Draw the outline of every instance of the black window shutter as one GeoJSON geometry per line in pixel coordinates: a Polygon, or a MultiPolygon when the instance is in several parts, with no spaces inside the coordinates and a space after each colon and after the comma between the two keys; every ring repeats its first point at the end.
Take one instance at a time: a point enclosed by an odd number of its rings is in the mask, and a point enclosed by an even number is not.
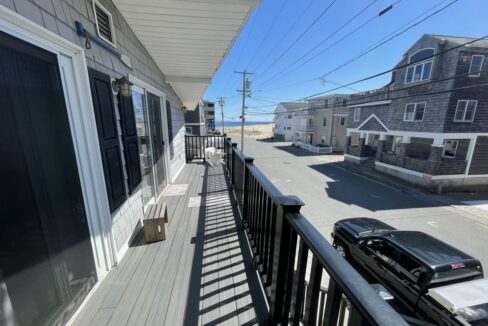
{"type": "Polygon", "coordinates": [[[166,101],[167,122],[168,126],[169,144],[170,154],[170,158],[173,159],[174,155],[173,136],[172,117],[171,110],[171,106],[169,101],[166,101]]]}
{"type": "Polygon", "coordinates": [[[112,93],[110,77],[107,75],[89,68],[90,83],[98,133],[106,186],[111,214],[126,200],[126,195],[120,145],[118,135],[116,116],[112,93]]]}
{"type": "Polygon", "coordinates": [[[125,157],[128,177],[128,183],[130,194],[138,186],[141,181],[141,173],[138,141],[138,137],[132,99],[130,96],[123,96],[119,93],[118,99],[121,117],[121,122],[123,134],[123,140],[125,157]]]}

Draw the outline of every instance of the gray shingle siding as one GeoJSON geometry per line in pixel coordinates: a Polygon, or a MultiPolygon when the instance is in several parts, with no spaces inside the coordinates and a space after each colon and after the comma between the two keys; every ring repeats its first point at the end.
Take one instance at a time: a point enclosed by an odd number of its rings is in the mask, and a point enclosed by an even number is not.
{"type": "MultiPolygon", "coordinates": [[[[482,72],[480,77],[476,78],[469,77],[451,78],[468,72],[472,54],[481,54],[486,55],[483,69],[488,69],[488,48],[472,48],[468,49],[456,49],[442,54],[434,58],[431,76],[429,80],[409,84],[405,84],[406,67],[396,70],[393,75],[391,83],[383,89],[352,95],[350,105],[371,102],[388,99],[392,101],[389,105],[362,107],[359,121],[353,121],[354,107],[349,108],[348,128],[356,128],[373,113],[386,125],[389,130],[402,131],[431,132],[488,132],[488,92],[481,92],[479,88],[468,89],[449,92],[450,90],[471,85],[488,82],[488,72],[482,72]],[[477,99],[478,103],[474,122],[470,123],[453,122],[458,99],[477,99]],[[423,121],[403,121],[406,103],[426,102],[426,106],[423,121]],[[437,82],[436,81],[448,78],[452,79],[437,82]],[[447,93],[433,94],[428,93],[443,92],[447,93]]],[[[421,49],[434,47],[435,53],[440,53],[454,46],[453,44],[428,35],[425,35],[410,48],[408,52],[397,65],[397,68],[407,63],[410,55],[421,49]]]]}
{"type": "MultiPolygon", "coordinates": [[[[476,87],[467,89],[459,90],[452,92],[445,121],[444,132],[488,132],[488,87],[476,87]],[[476,110],[473,122],[454,122],[454,116],[456,109],[458,100],[469,99],[478,100],[478,104],[476,110]]],[[[472,55],[477,54],[485,55],[485,58],[482,70],[488,70],[488,65],[487,61],[488,57],[488,49],[473,48],[468,51],[462,50],[459,55],[457,70],[456,75],[468,74],[472,55]]],[[[472,86],[478,84],[484,84],[488,83],[488,72],[481,72],[480,77],[472,77],[466,76],[456,79],[454,83],[454,88],[459,88],[467,86],[472,86]]]]}
{"type": "MultiPolygon", "coordinates": [[[[113,3],[108,0],[98,0],[112,14],[116,40],[117,50],[131,58],[134,69],[130,69],[120,62],[119,58],[92,41],[90,50],[85,48],[85,41],[75,33],[74,21],[81,21],[86,29],[96,35],[92,0],[14,0],[0,0],[0,4],[8,8],[69,41],[82,47],[89,67],[109,75],[113,78],[118,78],[124,75],[130,74],[165,93],[168,100],[171,104],[173,132],[173,142],[175,155],[168,165],[171,173],[176,174],[184,164],[184,119],[181,110],[182,103],[170,85],[166,84],[164,76],[153,59],[143,46],[113,3]]],[[[137,223],[142,217],[142,209],[141,190],[139,189],[112,215],[113,231],[117,249],[120,250],[127,241],[134,230],[137,223]]]]}

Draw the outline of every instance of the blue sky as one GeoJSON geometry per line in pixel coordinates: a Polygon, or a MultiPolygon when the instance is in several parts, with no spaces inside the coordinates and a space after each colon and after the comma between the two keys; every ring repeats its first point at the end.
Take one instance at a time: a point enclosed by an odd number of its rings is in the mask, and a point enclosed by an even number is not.
{"type": "MultiPolygon", "coordinates": [[[[237,120],[241,107],[241,98],[235,90],[242,87],[242,77],[233,71],[246,69],[256,74],[250,76],[253,93],[247,102],[249,112],[273,112],[275,103],[286,100],[293,100],[337,87],[334,83],[345,84],[384,70],[391,69],[401,58],[404,52],[420,37],[425,33],[477,37],[488,35],[488,0],[459,0],[446,9],[350,64],[328,75],[324,84],[318,77],[332,70],[375,44],[394,32],[403,30],[402,26],[410,22],[418,20],[456,0],[335,0],[262,0],[261,5],[254,11],[204,95],[204,99],[215,100],[221,96],[226,97],[225,120],[237,120]],[[321,18],[296,42],[297,38],[310,26],[331,3],[333,3],[321,18]],[[378,13],[391,4],[395,4],[392,10],[380,17],[373,19],[378,13]],[[334,32],[365,8],[365,10],[337,33],[334,32]],[[363,24],[365,25],[342,41],[337,41],[363,24]],[[317,49],[304,56],[308,52],[320,42],[324,42],[317,49]],[[415,20],[414,19],[431,9],[429,12],[415,20]],[[304,62],[316,55],[310,62],[304,62]]],[[[352,86],[355,90],[363,91],[380,87],[389,81],[389,74],[382,77],[352,86]]],[[[248,115],[246,120],[259,121],[272,120],[272,116],[248,115]]],[[[335,92],[354,93],[352,89],[342,89],[335,92]]],[[[217,105],[217,116],[220,121],[220,107],[217,105]]]]}

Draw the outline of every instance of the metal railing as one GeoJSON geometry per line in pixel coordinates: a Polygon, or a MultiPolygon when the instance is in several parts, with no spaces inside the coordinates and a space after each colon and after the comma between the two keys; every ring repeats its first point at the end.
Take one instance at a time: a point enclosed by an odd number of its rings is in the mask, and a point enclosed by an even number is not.
{"type": "Polygon", "coordinates": [[[225,166],[241,218],[242,227],[245,231],[252,253],[254,266],[258,273],[269,307],[269,325],[303,324],[308,325],[342,325],[347,321],[347,325],[407,325],[403,318],[395,312],[330,244],[319,232],[299,211],[303,203],[296,196],[284,196],[263,174],[253,163],[253,158],[245,157],[229,137],[224,141],[225,166]]]}
{"type": "Polygon", "coordinates": [[[185,152],[186,162],[189,162],[193,160],[206,160],[205,149],[209,147],[212,147],[223,150],[225,145],[226,137],[225,135],[220,136],[214,135],[199,136],[189,135],[185,135],[185,152]]]}

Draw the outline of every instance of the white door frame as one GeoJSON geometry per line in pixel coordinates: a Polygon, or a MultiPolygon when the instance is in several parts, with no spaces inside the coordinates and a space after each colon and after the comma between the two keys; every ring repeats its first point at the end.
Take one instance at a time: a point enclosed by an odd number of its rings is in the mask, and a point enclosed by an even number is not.
{"type": "MultiPolygon", "coordinates": [[[[165,172],[166,176],[166,188],[171,182],[170,173],[169,164],[170,166],[169,145],[168,128],[166,110],[166,94],[151,85],[136,77],[130,74],[129,75],[129,79],[137,88],[142,89],[146,92],[149,92],[156,96],[160,97],[161,101],[160,105],[162,124],[162,133],[165,146],[164,147],[165,172]]],[[[156,201],[162,196],[159,193],[155,199],[156,201]]],[[[147,103],[147,95],[146,98],[147,103]]]]}
{"type": "Polygon", "coordinates": [[[82,48],[38,25],[5,7],[0,5],[0,30],[8,34],[39,47],[57,55],[64,92],[70,127],[87,217],[93,254],[96,266],[98,280],[102,279],[110,268],[116,264],[115,248],[111,228],[111,217],[106,190],[94,112],[85,56],[82,48]]]}

